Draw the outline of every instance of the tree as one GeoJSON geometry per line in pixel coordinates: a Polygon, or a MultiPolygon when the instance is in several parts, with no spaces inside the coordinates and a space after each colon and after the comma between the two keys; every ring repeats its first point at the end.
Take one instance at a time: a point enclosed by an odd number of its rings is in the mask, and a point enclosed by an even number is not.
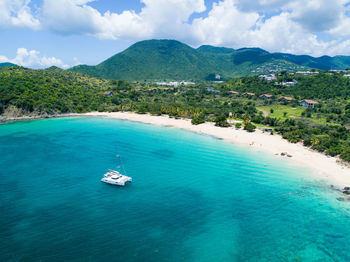
{"type": "Polygon", "coordinates": [[[225,115],[220,115],[216,117],[214,121],[215,121],[215,125],[217,126],[224,127],[229,127],[230,125],[227,121],[227,119],[225,115]]]}
{"type": "Polygon", "coordinates": [[[198,116],[193,118],[192,117],[191,123],[194,125],[198,125],[206,122],[205,121],[205,120],[203,116],[198,116]]]}
{"type": "Polygon", "coordinates": [[[249,132],[254,132],[256,128],[256,126],[250,122],[246,123],[244,126],[244,130],[245,130],[249,132]]]}

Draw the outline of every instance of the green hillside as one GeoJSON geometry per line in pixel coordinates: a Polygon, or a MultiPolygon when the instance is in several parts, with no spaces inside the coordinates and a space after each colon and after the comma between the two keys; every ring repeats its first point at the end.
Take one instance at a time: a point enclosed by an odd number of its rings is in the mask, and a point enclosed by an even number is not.
{"type": "Polygon", "coordinates": [[[12,106],[21,110],[23,114],[28,114],[32,113],[36,114],[47,113],[51,114],[58,113],[89,111],[97,110],[98,106],[103,104],[105,97],[103,91],[119,85],[120,81],[112,81],[99,79],[73,72],[67,71],[54,67],[42,70],[34,70],[16,66],[14,67],[6,67],[0,69],[0,115],[5,111],[12,106]]]}
{"type": "Polygon", "coordinates": [[[350,57],[341,56],[331,57],[325,56],[317,58],[309,56],[299,56],[290,54],[276,53],[270,53],[259,48],[244,48],[236,50],[230,48],[209,46],[208,45],[202,46],[196,49],[175,40],[149,40],[136,43],[124,51],[115,55],[96,66],[79,65],[70,69],[70,70],[87,74],[92,76],[110,79],[135,80],[204,80],[210,75],[219,74],[225,79],[229,79],[235,77],[280,71],[292,71],[304,70],[312,68],[324,70],[333,69],[343,69],[350,68],[350,57]]]}
{"type": "Polygon", "coordinates": [[[17,66],[15,64],[7,62],[3,63],[0,63],[0,68],[7,67],[17,66]]]}
{"type": "Polygon", "coordinates": [[[70,69],[73,71],[85,73],[91,75],[109,79],[142,80],[191,79],[203,79],[215,69],[210,61],[198,51],[188,46],[177,41],[167,40],[151,40],[139,42],[130,47],[124,51],[108,59],[102,63],[96,66],[80,66],[70,69]]]}

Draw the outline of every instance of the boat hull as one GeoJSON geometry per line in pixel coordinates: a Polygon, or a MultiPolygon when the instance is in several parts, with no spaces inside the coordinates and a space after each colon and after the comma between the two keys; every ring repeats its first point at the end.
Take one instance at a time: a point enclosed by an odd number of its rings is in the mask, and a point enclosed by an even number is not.
{"type": "Polygon", "coordinates": [[[131,182],[131,180],[125,181],[112,181],[108,179],[102,178],[101,181],[102,182],[113,185],[122,186],[126,186],[124,185],[128,182],[131,182]]]}

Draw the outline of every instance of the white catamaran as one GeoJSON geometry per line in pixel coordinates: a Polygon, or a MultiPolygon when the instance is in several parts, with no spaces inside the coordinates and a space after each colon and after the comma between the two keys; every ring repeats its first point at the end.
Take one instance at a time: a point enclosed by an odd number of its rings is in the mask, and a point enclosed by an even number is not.
{"type": "Polygon", "coordinates": [[[132,178],[121,174],[117,171],[108,169],[108,171],[101,180],[102,182],[114,185],[122,186],[126,186],[125,185],[126,182],[131,182],[132,180],[132,178]]]}

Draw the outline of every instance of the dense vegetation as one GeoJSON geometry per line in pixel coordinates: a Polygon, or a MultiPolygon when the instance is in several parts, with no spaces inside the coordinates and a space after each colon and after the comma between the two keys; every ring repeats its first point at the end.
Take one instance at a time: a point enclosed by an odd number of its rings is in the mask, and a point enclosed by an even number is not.
{"type": "Polygon", "coordinates": [[[333,57],[324,57],[316,58],[309,56],[298,56],[289,54],[275,53],[270,53],[264,50],[257,48],[244,48],[236,50],[229,48],[206,46],[202,46],[196,49],[174,40],[149,40],[136,43],[124,51],[115,55],[96,66],[81,65],[71,68],[72,71],[84,73],[92,76],[110,79],[137,80],[205,80],[211,75],[219,74],[223,79],[231,79],[232,77],[245,76],[260,73],[266,73],[272,70],[283,71],[281,70],[294,71],[302,70],[306,68],[313,68],[325,70],[331,69],[343,69],[350,68],[350,57],[341,56],[333,57]]]}
{"type": "Polygon", "coordinates": [[[289,87],[262,80],[257,77],[243,77],[209,87],[209,83],[203,83],[188,87],[181,86],[176,88],[152,87],[147,84],[133,84],[122,81],[100,79],[56,68],[51,68],[44,70],[32,70],[19,67],[0,68],[0,113],[7,113],[11,107],[19,108],[26,114],[35,113],[35,114],[97,111],[132,111],[140,113],[150,113],[156,115],[166,114],[174,118],[182,117],[192,119],[192,124],[200,124],[206,121],[214,122],[218,126],[224,127],[231,126],[234,119],[236,128],[243,128],[251,133],[257,128],[264,129],[268,127],[293,143],[300,142],[314,149],[332,156],[339,156],[350,163],[350,79],[345,78],[343,74],[324,72],[314,76],[306,76],[294,75],[283,72],[278,76],[276,82],[290,81],[294,80],[298,81],[296,85],[289,87]],[[314,108],[306,108],[299,106],[298,99],[313,99],[319,102],[314,108]],[[281,95],[293,98],[291,102],[283,102],[278,99],[281,95]],[[267,101],[259,96],[264,93],[273,95],[271,99],[267,101]],[[249,97],[244,92],[252,92],[257,94],[249,97]],[[238,91],[240,94],[234,94],[230,91],[238,91]]]}
{"type": "Polygon", "coordinates": [[[19,108],[26,113],[47,113],[51,114],[58,113],[77,112],[95,110],[104,102],[106,98],[102,91],[106,90],[112,86],[117,86],[124,83],[120,81],[113,81],[103,80],[67,71],[54,67],[43,70],[34,70],[18,67],[9,67],[0,69],[0,114],[4,112],[9,106],[13,106],[19,108]]]}
{"type": "Polygon", "coordinates": [[[324,72],[320,72],[319,74],[312,76],[306,76],[295,74],[290,74],[286,72],[284,72],[274,81],[264,81],[258,80],[256,76],[241,78],[237,78],[229,81],[224,84],[227,87],[240,92],[252,92],[258,95],[267,93],[278,97],[282,95],[292,96],[298,99],[319,99],[326,100],[339,98],[342,100],[346,100],[350,98],[350,79],[343,77],[343,74],[324,72]],[[291,86],[283,86],[281,83],[295,80],[298,84],[291,86]]]}
{"type": "Polygon", "coordinates": [[[0,68],[7,67],[17,66],[15,64],[6,62],[7,63],[0,63],[0,68]]]}

